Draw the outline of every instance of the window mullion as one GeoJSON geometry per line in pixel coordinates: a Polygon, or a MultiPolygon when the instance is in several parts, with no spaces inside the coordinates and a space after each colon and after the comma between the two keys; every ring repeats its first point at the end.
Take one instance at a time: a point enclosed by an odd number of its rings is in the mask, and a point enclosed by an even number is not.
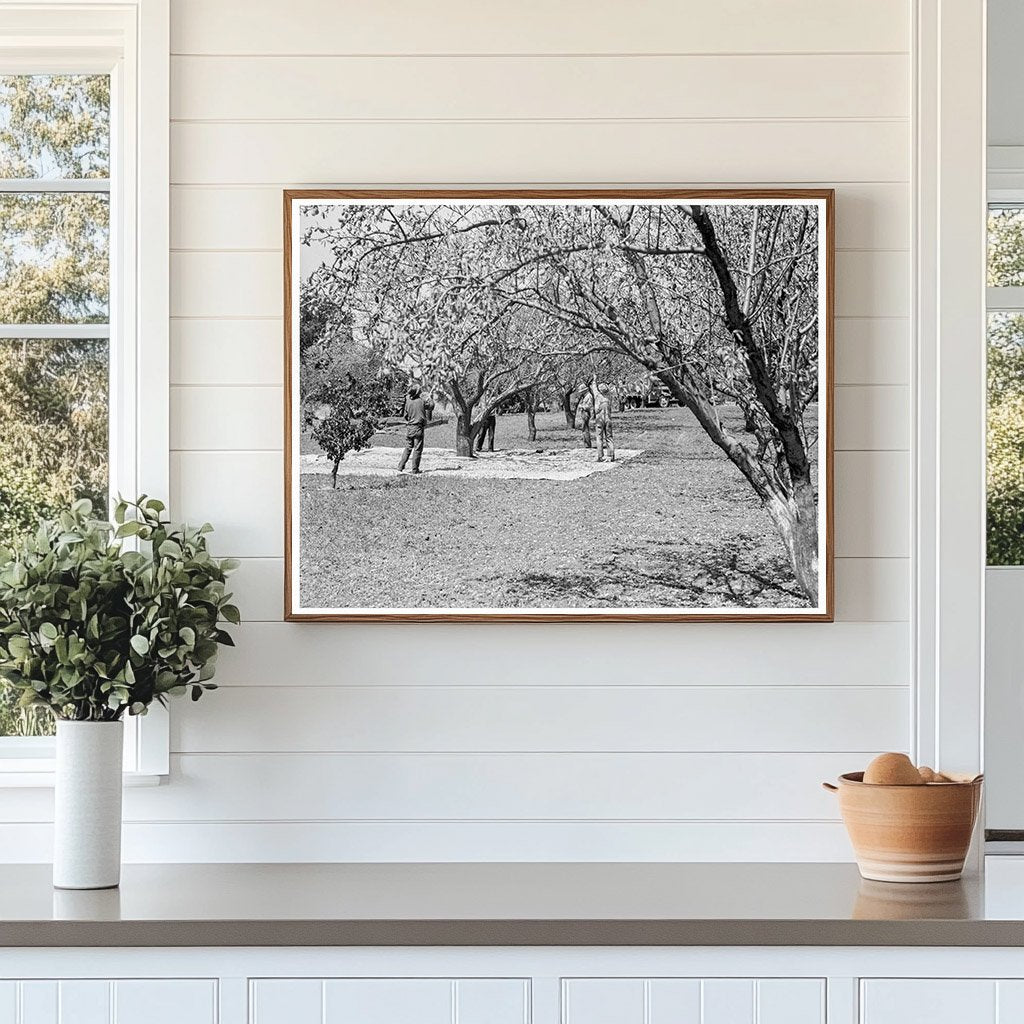
{"type": "Polygon", "coordinates": [[[17,193],[111,193],[111,182],[109,178],[51,179],[30,179],[0,178],[0,194],[17,193]]]}
{"type": "Polygon", "coordinates": [[[39,340],[43,339],[76,340],[109,339],[111,331],[109,323],[97,324],[57,324],[0,324],[0,338],[23,340],[39,340]]]}

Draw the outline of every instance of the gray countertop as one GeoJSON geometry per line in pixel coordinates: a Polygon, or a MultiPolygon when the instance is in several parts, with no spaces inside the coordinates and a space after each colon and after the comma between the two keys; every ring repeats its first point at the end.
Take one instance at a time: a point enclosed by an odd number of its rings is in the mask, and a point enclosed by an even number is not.
{"type": "MultiPolygon", "coordinates": [[[[128,865],[120,889],[96,892],[54,891],[48,865],[17,865],[0,868],[0,946],[119,946],[716,945],[1024,945],[1024,899],[1008,898],[995,910],[980,876],[952,883],[901,885],[863,881],[852,864],[749,864],[456,863],[450,864],[350,864],[128,865]]],[[[1024,889],[1024,864],[1002,886],[1014,894],[1024,889]]]]}

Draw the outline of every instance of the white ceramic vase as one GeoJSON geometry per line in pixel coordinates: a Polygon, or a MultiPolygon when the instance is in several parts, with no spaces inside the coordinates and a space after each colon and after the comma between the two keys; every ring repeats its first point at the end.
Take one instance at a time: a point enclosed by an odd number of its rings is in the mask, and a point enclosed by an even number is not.
{"type": "Polygon", "coordinates": [[[116,887],[119,883],[121,857],[123,722],[58,721],[56,728],[56,763],[54,859],[53,882],[55,887],[69,889],[98,889],[116,887]]]}

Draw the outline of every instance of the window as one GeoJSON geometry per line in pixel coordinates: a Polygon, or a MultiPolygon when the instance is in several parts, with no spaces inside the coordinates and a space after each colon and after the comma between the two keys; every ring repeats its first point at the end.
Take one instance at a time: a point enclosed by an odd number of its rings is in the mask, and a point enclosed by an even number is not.
{"type": "MultiPolygon", "coordinates": [[[[110,267],[110,75],[9,75],[0,77],[0,267],[0,543],[11,542],[35,522],[80,497],[89,497],[102,515],[108,506],[109,452],[108,438],[110,267]]],[[[0,683],[0,736],[51,735],[53,719],[47,714],[19,708],[12,692],[0,683]]]]}
{"type": "MultiPolygon", "coordinates": [[[[22,0],[16,5],[0,4],[0,529],[0,543],[74,496],[87,496],[104,512],[112,494],[169,496],[168,387],[168,203],[169,67],[168,0],[123,0],[118,5],[91,0],[22,0]]],[[[25,715],[0,683],[0,784],[47,784],[52,770],[52,728],[47,716],[25,715]]],[[[159,712],[128,720],[125,770],[150,776],[167,772],[167,716],[159,712]]]]}
{"type": "Polygon", "coordinates": [[[988,224],[988,372],[987,561],[990,566],[1024,566],[1024,208],[1023,204],[990,206],[988,224]]]}

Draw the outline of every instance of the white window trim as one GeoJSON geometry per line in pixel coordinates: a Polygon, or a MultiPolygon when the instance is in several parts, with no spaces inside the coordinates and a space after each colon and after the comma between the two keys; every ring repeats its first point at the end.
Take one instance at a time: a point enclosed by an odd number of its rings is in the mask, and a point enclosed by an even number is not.
{"type": "Polygon", "coordinates": [[[917,344],[914,457],[915,665],[912,752],[920,763],[972,772],[983,768],[985,507],[985,123],[986,13],[984,0],[917,0],[915,63],[915,328],[917,344]]]}
{"type": "MultiPolygon", "coordinates": [[[[4,73],[110,72],[112,80],[112,162],[117,168],[111,194],[111,390],[110,395],[111,491],[133,496],[140,493],[169,498],[169,0],[124,0],[112,4],[87,0],[0,0],[0,70],[4,73]]],[[[167,712],[156,705],[147,716],[125,718],[125,777],[136,782],[154,781],[169,772],[169,723],[167,712]]],[[[47,739],[0,739],[0,786],[47,786],[53,783],[53,743],[47,739]]]]}

